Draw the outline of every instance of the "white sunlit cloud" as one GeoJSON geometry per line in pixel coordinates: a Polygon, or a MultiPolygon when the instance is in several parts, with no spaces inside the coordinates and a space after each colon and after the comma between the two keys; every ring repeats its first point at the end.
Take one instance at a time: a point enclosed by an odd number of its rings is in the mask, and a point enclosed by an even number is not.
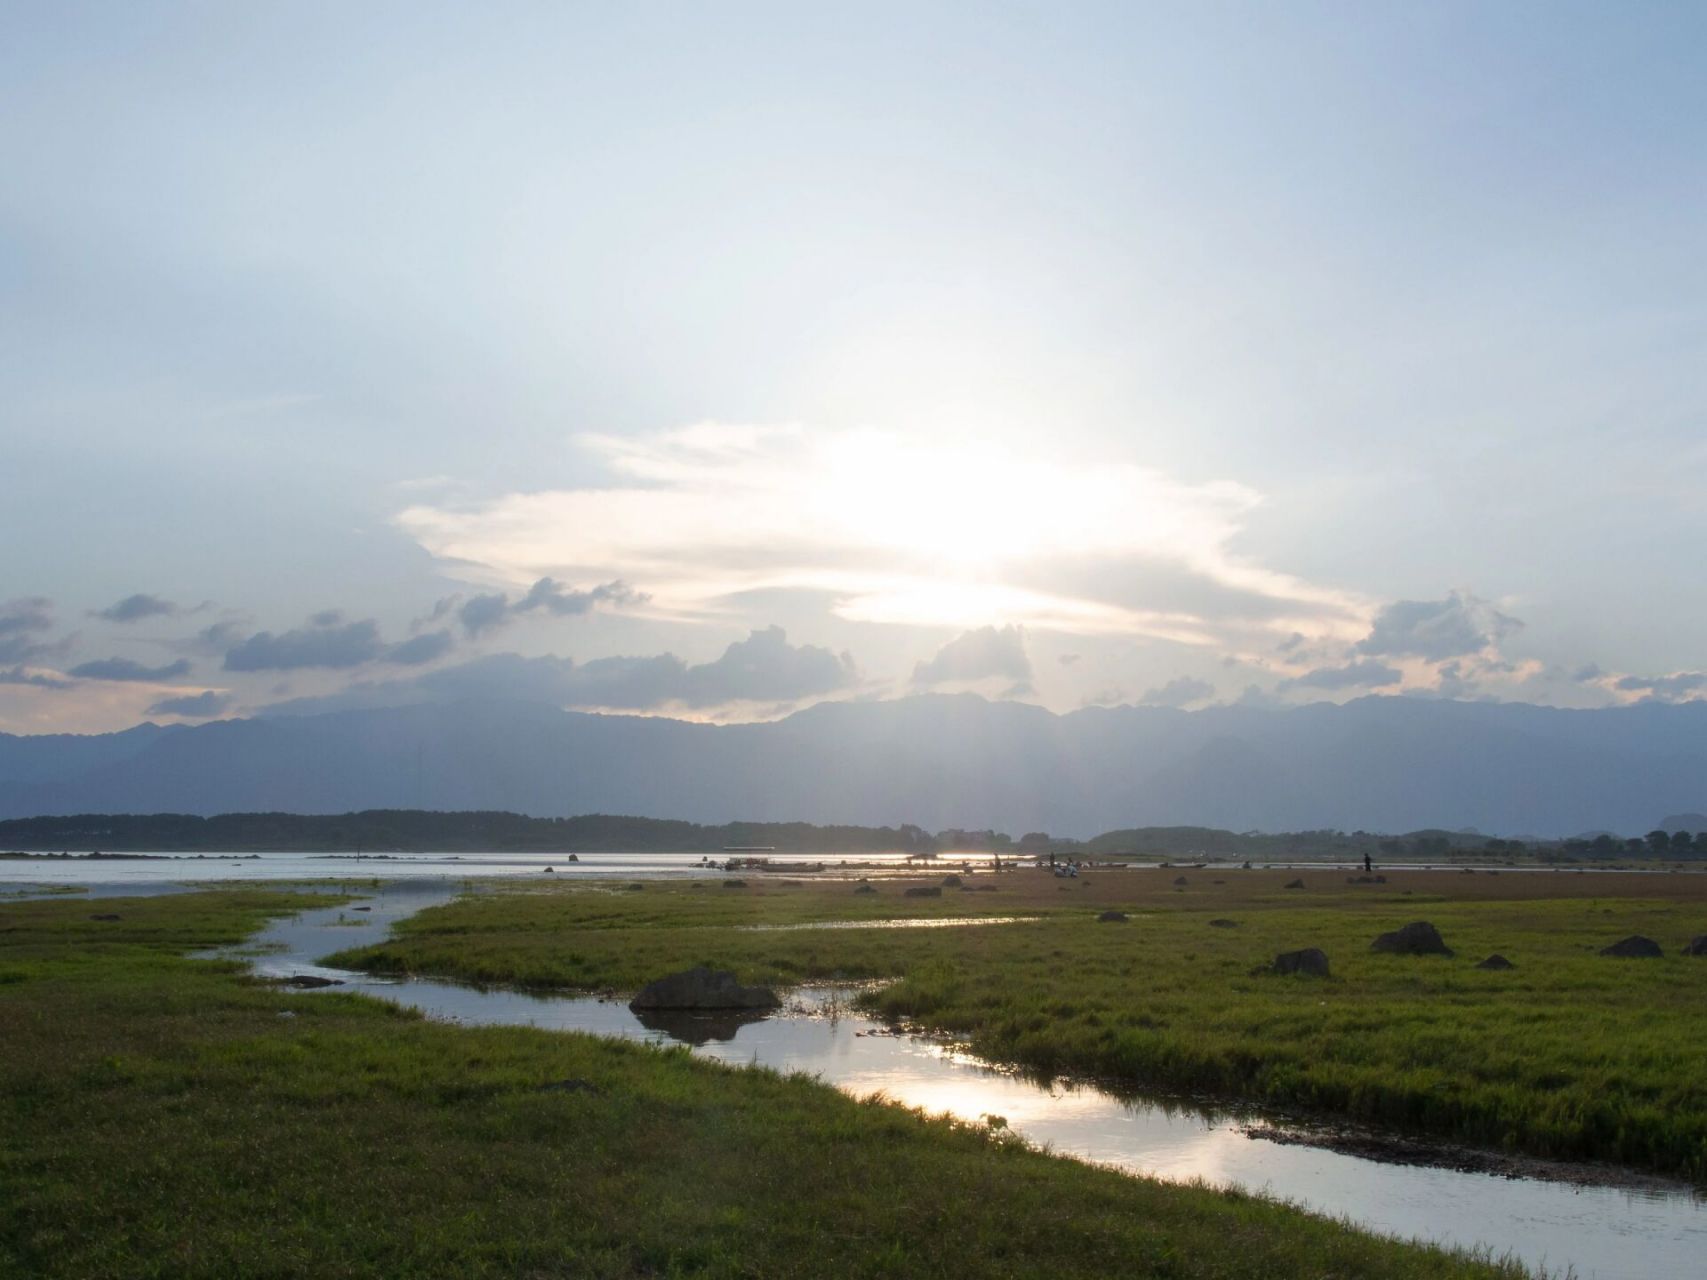
{"type": "Polygon", "coordinates": [[[647,593],[655,617],[729,618],[746,592],[821,592],[837,617],[852,621],[939,627],[1012,625],[1077,634],[1129,635],[1221,648],[1270,647],[1276,633],[1347,643],[1368,632],[1374,606],[1358,597],[1277,571],[1233,550],[1259,494],[1230,480],[1189,484],[1135,463],[1016,455],[995,448],[920,442],[887,433],[707,424],[640,438],[588,436],[581,443],[602,460],[612,479],[601,486],[511,494],[474,506],[416,504],[399,513],[397,523],[450,568],[474,580],[520,586],[547,576],[576,583],[622,579],[647,593]]]}

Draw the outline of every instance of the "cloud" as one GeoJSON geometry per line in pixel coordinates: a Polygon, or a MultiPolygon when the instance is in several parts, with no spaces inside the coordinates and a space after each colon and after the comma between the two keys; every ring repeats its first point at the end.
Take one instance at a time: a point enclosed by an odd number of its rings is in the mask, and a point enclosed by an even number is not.
{"type": "MultiPolygon", "coordinates": [[[[375,662],[409,666],[437,661],[454,647],[454,637],[445,629],[422,633],[396,644],[386,644],[374,619],[346,621],[342,610],[324,610],[309,617],[310,626],[281,633],[260,632],[243,639],[234,639],[225,652],[224,667],[232,671],[283,671],[305,669],[347,670],[375,662]]],[[[216,638],[225,623],[202,632],[203,638],[216,638]]]]}
{"type": "Polygon", "coordinates": [[[434,661],[448,653],[455,645],[450,631],[441,629],[433,632],[425,632],[391,646],[385,653],[385,660],[396,665],[421,665],[434,661]]]}
{"type": "Polygon", "coordinates": [[[1081,633],[1155,636],[1198,645],[1255,644],[1254,636],[1298,632],[1348,643],[1367,632],[1372,609],[1361,598],[1270,569],[1232,550],[1261,496],[1227,480],[1192,485],[1130,463],[1007,454],[986,442],[955,448],[889,434],[707,424],[638,438],[584,437],[581,443],[604,463],[612,479],[601,487],[514,493],[480,505],[411,505],[396,522],[454,571],[492,575],[518,585],[544,577],[645,582],[658,616],[699,619],[726,616],[731,601],[779,591],[822,593],[834,615],[854,621],[967,628],[992,623],[1081,633]]]}
{"type": "Polygon", "coordinates": [[[27,671],[22,665],[15,665],[7,669],[0,669],[0,685],[27,686],[53,690],[61,690],[73,688],[72,682],[49,673],[27,671]]]}
{"type": "Polygon", "coordinates": [[[114,657],[86,662],[71,668],[67,674],[76,678],[121,682],[159,682],[183,675],[189,671],[190,663],[183,659],[157,667],[149,667],[126,658],[114,657]]]}
{"type": "Polygon", "coordinates": [[[175,603],[153,595],[138,593],[129,596],[104,609],[94,611],[91,615],[114,623],[125,624],[153,617],[172,617],[184,611],[175,603]]]}
{"type": "Polygon", "coordinates": [[[375,620],[362,620],[345,624],[316,626],[276,634],[264,631],[249,637],[226,651],[224,667],[232,671],[290,670],[308,668],[349,669],[378,659],[385,649],[375,620]]]}
{"type": "Polygon", "coordinates": [[[1399,600],[1380,610],[1368,635],[1354,647],[1356,652],[1370,656],[1415,657],[1434,662],[1481,652],[1522,627],[1523,623],[1496,610],[1491,604],[1466,592],[1454,591],[1441,601],[1399,600]]]}
{"type": "Polygon", "coordinates": [[[458,603],[459,596],[439,601],[428,621],[434,621],[454,607],[465,630],[473,636],[505,624],[518,614],[542,611],[553,616],[582,616],[602,605],[622,606],[646,603],[648,596],[618,579],[584,590],[570,589],[549,576],[535,581],[527,593],[513,600],[504,593],[480,594],[458,603]]]}
{"type": "Polygon", "coordinates": [[[1117,687],[1109,687],[1087,696],[1080,701],[1081,708],[1098,707],[1111,707],[1123,704],[1128,700],[1125,691],[1117,687]]]}
{"type": "Polygon", "coordinates": [[[729,645],[721,656],[708,663],[689,664],[673,654],[606,657],[580,664],[560,656],[524,657],[514,653],[488,655],[408,679],[356,685],[338,695],[297,700],[267,708],[270,713],[314,713],[334,710],[453,701],[521,701],[562,708],[651,711],[667,707],[696,710],[743,703],[782,705],[843,690],[858,684],[859,673],[851,657],[812,645],[790,646],[782,629],[770,626],[729,645]]]}
{"type": "Polygon", "coordinates": [[[0,603],[0,663],[16,664],[63,650],[65,642],[48,643],[39,638],[53,627],[52,602],[44,597],[22,597],[0,603]]]}
{"type": "Polygon", "coordinates": [[[1159,687],[1150,689],[1143,694],[1140,700],[1141,705],[1177,708],[1183,708],[1195,703],[1207,701],[1215,696],[1216,688],[1209,682],[1181,675],[1159,687]]]}
{"type": "Polygon", "coordinates": [[[1609,674],[1596,663],[1590,662],[1580,666],[1571,673],[1570,679],[1576,683],[1597,683],[1609,674]]]}
{"type": "Polygon", "coordinates": [[[1381,688],[1399,684],[1403,677],[1398,669],[1371,659],[1352,662],[1339,666],[1317,668],[1293,679],[1282,682],[1282,688],[1307,688],[1333,691],[1354,688],[1381,688]]]}
{"type": "Polygon", "coordinates": [[[1707,690],[1707,672],[1693,671],[1680,671],[1660,676],[1623,675],[1610,680],[1610,687],[1620,693],[1644,694],[1656,700],[1666,702],[1689,700],[1691,695],[1707,690]]]}
{"type": "Polygon", "coordinates": [[[174,715],[189,718],[208,718],[219,715],[231,705],[233,699],[228,694],[208,690],[197,694],[164,698],[147,707],[146,715],[174,715]]]}
{"type": "Polygon", "coordinates": [[[987,626],[966,632],[946,644],[930,659],[917,664],[912,676],[914,686],[925,687],[949,683],[972,682],[995,678],[1007,680],[1029,691],[1032,667],[1025,648],[1023,629],[1011,625],[1001,628],[987,626]]]}

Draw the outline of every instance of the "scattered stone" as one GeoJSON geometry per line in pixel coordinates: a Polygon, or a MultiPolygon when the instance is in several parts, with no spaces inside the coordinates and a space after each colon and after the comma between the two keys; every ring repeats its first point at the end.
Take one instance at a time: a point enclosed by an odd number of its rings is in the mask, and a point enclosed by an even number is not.
{"type": "Polygon", "coordinates": [[[1475,965],[1474,967],[1480,970],[1500,971],[1514,969],[1515,965],[1502,955],[1496,953],[1489,956],[1475,965]]]}
{"type": "Polygon", "coordinates": [[[121,920],[121,915],[114,913],[91,914],[89,919],[93,921],[111,922],[121,920]]]}
{"type": "Polygon", "coordinates": [[[942,887],[953,888],[958,888],[962,887],[963,882],[959,876],[950,874],[941,881],[942,887]]]}
{"type": "Polygon", "coordinates": [[[1173,884],[1176,886],[1184,886],[1188,884],[1187,878],[1183,876],[1179,876],[1174,879],[1173,884]]]}
{"type": "Polygon", "coordinates": [[[1316,977],[1330,977],[1328,956],[1318,948],[1307,948],[1278,954],[1270,967],[1272,973],[1288,975],[1295,974],[1316,977]]]}
{"type": "Polygon", "coordinates": [[[351,911],[358,912],[371,912],[371,906],[354,906],[351,911]]]}
{"type": "Polygon", "coordinates": [[[1130,918],[1126,913],[1116,910],[1108,910],[1098,914],[1097,921],[1103,923],[1120,923],[1127,922],[1130,918]]]}
{"type": "Polygon", "coordinates": [[[853,891],[856,894],[875,894],[879,891],[874,886],[867,882],[862,882],[856,885],[853,891]]]}
{"type": "Polygon", "coordinates": [[[626,885],[626,891],[643,891],[646,887],[644,883],[640,882],[632,882],[626,885]]]}
{"type": "Polygon", "coordinates": [[[1305,889],[1305,884],[1301,878],[1295,879],[1287,883],[1284,888],[1291,890],[1294,889],[1305,889]]]}
{"type": "Polygon", "coordinates": [[[298,989],[316,989],[339,985],[344,985],[342,980],[332,979],[313,975],[299,974],[284,979],[284,984],[298,989]]]}
{"type": "Polygon", "coordinates": [[[726,889],[744,889],[747,885],[746,881],[739,879],[727,879],[722,882],[722,887],[726,889]]]}
{"type": "Polygon", "coordinates": [[[1655,941],[1640,935],[1632,935],[1600,950],[1599,955],[1623,958],[1663,958],[1663,950],[1655,941]]]}
{"type": "Polygon", "coordinates": [[[1225,881],[1220,879],[1216,879],[1212,881],[1212,885],[1220,886],[1225,884],[1225,881]]]}
{"type": "Polygon", "coordinates": [[[1455,953],[1446,946],[1437,929],[1431,923],[1419,921],[1410,923],[1397,930],[1379,935],[1370,946],[1372,951],[1390,954],[1409,955],[1441,955],[1449,957],[1455,953]]]}
{"type": "Polygon", "coordinates": [[[1707,956],[1707,935],[1700,935],[1691,940],[1682,950],[1683,955],[1692,957],[1707,956]]]}
{"type": "Polygon", "coordinates": [[[570,863],[579,863],[578,855],[571,853],[566,860],[570,863]]]}
{"type": "Polygon", "coordinates": [[[554,874],[556,869],[552,866],[548,866],[543,869],[543,874],[554,874]]]}
{"type": "Polygon", "coordinates": [[[1223,918],[1218,918],[1208,921],[1209,927],[1220,928],[1225,929],[1238,927],[1238,923],[1234,920],[1223,918]]]}
{"type": "Polygon", "coordinates": [[[904,896],[920,898],[929,897],[942,897],[942,890],[940,886],[921,886],[908,887],[904,891],[904,896]]]}
{"type": "Polygon", "coordinates": [[[674,1009],[766,1009],[779,1007],[780,1002],[775,993],[768,987],[741,985],[731,971],[715,971],[703,966],[696,967],[658,979],[646,985],[629,1004],[630,1010],[674,1009]]]}

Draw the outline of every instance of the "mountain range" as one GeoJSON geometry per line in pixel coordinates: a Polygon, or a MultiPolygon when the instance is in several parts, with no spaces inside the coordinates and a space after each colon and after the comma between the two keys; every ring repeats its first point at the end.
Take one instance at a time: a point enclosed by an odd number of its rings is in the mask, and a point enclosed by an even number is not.
{"type": "Polygon", "coordinates": [[[1595,830],[1644,833],[1665,815],[1707,809],[1707,702],[1577,710],[1518,704],[1379,697],[1278,709],[1232,706],[1190,711],[1153,707],[1090,708],[1066,714],[967,694],[822,704],[772,722],[714,725],[663,718],[576,713],[524,702],[447,701],[403,707],[219,721],[192,727],[145,725],[106,735],[0,736],[0,817],[79,813],[275,811],[328,814],[368,808],[484,809],[553,817],[598,812],[720,823],[738,820],[956,827],[1075,836],[1124,827],[1194,824],[1234,829],[1395,831],[1471,827],[1490,834],[1560,836],[1595,830]]]}

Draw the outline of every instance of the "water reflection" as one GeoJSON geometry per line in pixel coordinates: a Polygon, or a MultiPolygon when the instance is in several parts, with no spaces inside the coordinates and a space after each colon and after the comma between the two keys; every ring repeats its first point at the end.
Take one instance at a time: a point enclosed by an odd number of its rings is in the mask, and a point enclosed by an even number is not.
{"type": "MultiPolygon", "coordinates": [[[[349,942],[337,919],[348,910],[328,907],[272,924],[245,951],[265,975],[317,974],[344,980],[340,989],[374,995],[448,1021],[474,1025],[523,1025],[658,1043],[687,1043],[703,1056],[726,1063],[807,1072],[855,1096],[879,1095],[894,1102],[985,1124],[994,1117],[1020,1135],[1057,1153],[1170,1180],[1197,1179],[1272,1194],[1384,1234],[1487,1249],[1557,1272],[1570,1265],[1581,1280],[1645,1280],[1698,1275],[1707,1250],[1707,1212],[1687,1188],[1651,1180],[1617,1188],[1381,1162],[1321,1148],[1256,1140],[1245,1132],[1253,1114],[1206,1108],[1189,1100],[1122,1097],[1092,1086],[1040,1081],[992,1067],[938,1040],[899,1033],[849,1010],[847,987],[799,988],[780,1016],[635,1016],[620,1000],[546,995],[417,979],[393,980],[322,968],[312,961],[349,942]]],[[[372,897],[370,918],[377,928],[455,895],[454,886],[414,882],[389,886],[372,897]]]]}

